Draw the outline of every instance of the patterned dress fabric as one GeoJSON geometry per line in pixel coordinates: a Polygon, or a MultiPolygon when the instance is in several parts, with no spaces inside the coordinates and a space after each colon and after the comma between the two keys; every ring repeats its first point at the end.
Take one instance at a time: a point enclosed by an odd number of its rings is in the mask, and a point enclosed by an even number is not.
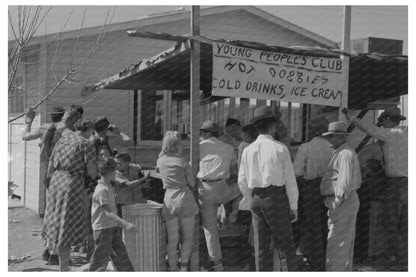
{"type": "Polygon", "coordinates": [[[77,245],[83,242],[86,237],[88,230],[87,222],[86,218],[87,214],[86,199],[87,195],[84,187],[84,183],[86,172],[86,164],[90,161],[96,159],[94,146],[86,139],[76,133],[72,133],[61,138],[57,143],[53,151],[48,169],[54,171],[51,180],[50,186],[47,195],[47,205],[44,220],[43,234],[42,235],[44,239],[55,245],[70,246],[77,245]]]}

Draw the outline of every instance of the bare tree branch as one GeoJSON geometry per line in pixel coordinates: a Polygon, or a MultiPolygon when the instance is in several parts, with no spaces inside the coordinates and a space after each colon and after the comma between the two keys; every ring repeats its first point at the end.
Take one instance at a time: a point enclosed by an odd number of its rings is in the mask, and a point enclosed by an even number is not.
{"type": "MultiPolygon", "coordinates": [[[[111,8],[109,8],[105,19],[99,34],[92,48],[83,62],[79,65],[74,68],[72,67],[76,49],[81,32],[84,22],[86,11],[84,9],[84,14],[79,33],[76,40],[71,56],[71,61],[68,70],[64,76],[58,80],[54,87],[44,96],[42,97],[40,101],[30,108],[35,109],[45,101],[65,82],[70,83],[74,80],[72,77],[76,75],[86,67],[95,55],[99,47],[106,31],[106,27],[112,20],[115,12],[115,8],[111,15],[111,8]]],[[[33,36],[39,26],[40,25],[36,24],[39,17],[39,13],[35,13],[34,19],[35,21],[29,28],[29,35],[31,34],[33,36]]],[[[22,20],[22,9],[19,9],[19,27],[26,24],[22,20]]],[[[25,113],[22,113],[7,122],[10,123],[25,115],[25,113]]],[[[93,95],[94,99],[96,96],[93,95]]],[[[41,21],[45,18],[43,17],[41,21]]],[[[24,9],[23,13],[25,13],[24,9]]]]}

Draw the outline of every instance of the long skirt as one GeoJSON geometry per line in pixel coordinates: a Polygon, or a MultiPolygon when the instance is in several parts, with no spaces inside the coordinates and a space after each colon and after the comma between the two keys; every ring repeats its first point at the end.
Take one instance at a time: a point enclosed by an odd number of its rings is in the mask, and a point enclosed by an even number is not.
{"type": "Polygon", "coordinates": [[[52,177],[50,186],[47,193],[47,204],[45,213],[43,230],[42,235],[45,240],[53,245],[60,246],[72,246],[82,244],[87,234],[87,227],[86,192],[84,188],[84,177],[81,175],[71,175],[64,171],[55,171],[52,177]]]}

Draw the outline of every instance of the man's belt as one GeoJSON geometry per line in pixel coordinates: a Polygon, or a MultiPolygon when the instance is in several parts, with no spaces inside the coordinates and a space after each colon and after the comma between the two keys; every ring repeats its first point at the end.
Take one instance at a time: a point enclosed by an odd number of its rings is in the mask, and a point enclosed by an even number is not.
{"type": "Polygon", "coordinates": [[[202,182],[207,183],[218,182],[224,180],[222,179],[215,179],[211,180],[205,179],[200,179],[202,182]]]}

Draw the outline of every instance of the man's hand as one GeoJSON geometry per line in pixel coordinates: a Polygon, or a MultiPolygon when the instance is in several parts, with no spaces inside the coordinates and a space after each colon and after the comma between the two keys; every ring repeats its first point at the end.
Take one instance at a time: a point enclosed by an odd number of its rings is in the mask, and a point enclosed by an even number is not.
{"type": "Polygon", "coordinates": [[[138,230],[138,226],[134,225],[133,223],[127,222],[126,223],[124,226],[125,230],[128,231],[136,231],[138,230]]]}
{"type": "Polygon", "coordinates": [[[343,108],[342,110],[342,114],[343,112],[347,120],[350,120],[351,117],[350,116],[347,108],[343,108]]]}
{"type": "Polygon", "coordinates": [[[148,179],[150,176],[151,172],[149,171],[145,171],[144,176],[145,179],[148,179]]]}
{"type": "Polygon", "coordinates": [[[118,134],[120,134],[120,131],[117,126],[113,125],[109,125],[108,130],[113,133],[118,134]]]}
{"type": "Polygon", "coordinates": [[[25,119],[26,123],[31,123],[33,120],[36,114],[34,110],[32,108],[28,107],[26,110],[25,115],[25,119]]]}
{"type": "Polygon", "coordinates": [[[342,204],[344,200],[344,198],[340,197],[336,197],[334,201],[334,203],[335,207],[333,208],[336,208],[340,207],[341,203],[342,204]]]}
{"type": "Polygon", "coordinates": [[[296,210],[290,210],[290,213],[291,223],[296,222],[298,219],[298,211],[296,210]]]}

